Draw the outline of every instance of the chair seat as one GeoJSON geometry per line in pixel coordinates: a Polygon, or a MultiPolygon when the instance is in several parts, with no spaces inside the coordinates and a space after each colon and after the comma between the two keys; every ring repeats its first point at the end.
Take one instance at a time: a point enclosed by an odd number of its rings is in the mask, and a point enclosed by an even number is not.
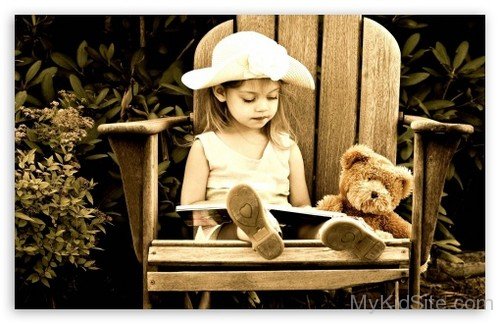
{"type": "Polygon", "coordinates": [[[238,241],[215,241],[199,243],[191,240],[154,240],[149,248],[148,265],[156,270],[147,272],[148,291],[226,290],[301,290],[334,289],[372,282],[380,282],[408,277],[409,253],[409,240],[391,240],[385,242],[387,247],[379,258],[373,261],[361,260],[346,251],[335,251],[323,246],[319,240],[285,240],[285,248],[283,254],[272,260],[266,260],[253,251],[249,243],[238,241]]]}

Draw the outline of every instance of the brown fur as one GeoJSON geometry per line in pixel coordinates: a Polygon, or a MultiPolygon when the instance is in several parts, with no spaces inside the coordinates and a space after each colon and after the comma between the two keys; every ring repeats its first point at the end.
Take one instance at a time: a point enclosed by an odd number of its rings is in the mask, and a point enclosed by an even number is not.
{"type": "Polygon", "coordinates": [[[396,238],[409,238],[411,234],[411,224],[404,220],[394,210],[401,200],[409,196],[413,186],[413,178],[409,169],[392,164],[389,160],[363,145],[355,145],[344,153],[341,159],[342,171],[340,177],[339,195],[326,195],[317,204],[317,209],[343,212],[350,216],[362,217],[373,229],[390,233],[396,238]]]}

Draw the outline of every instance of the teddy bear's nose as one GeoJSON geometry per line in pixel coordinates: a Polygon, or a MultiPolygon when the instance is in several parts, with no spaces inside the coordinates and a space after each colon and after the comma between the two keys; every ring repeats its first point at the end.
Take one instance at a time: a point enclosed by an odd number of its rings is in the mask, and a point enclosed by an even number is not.
{"type": "Polygon", "coordinates": [[[374,191],[372,191],[371,196],[372,199],[374,199],[378,198],[378,193],[374,191]]]}

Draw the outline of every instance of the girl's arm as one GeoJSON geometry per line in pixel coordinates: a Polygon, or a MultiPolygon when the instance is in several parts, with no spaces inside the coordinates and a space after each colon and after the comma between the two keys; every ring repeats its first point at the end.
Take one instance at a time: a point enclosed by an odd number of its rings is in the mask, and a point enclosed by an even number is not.
{"type": "Polygon", "coordinates": [[[191,148],[187,160],[185,170],[184,178],[182,187],[180,203],[183,205],[191,204],[197,202],[206,200],[206,189],[209,173],[209,166],[202,146],[200,141],[196,139],[191,148]]]}
{"type": "Polygon", "coordinates": [[[300,150],[298,146],[294,144],[291,149],[289,162],[290,170],[289,183],[290,181],[290,202],[292,206],[310,206],[311,204],[309,196],[305,177],[304,164],[300,150]]]}

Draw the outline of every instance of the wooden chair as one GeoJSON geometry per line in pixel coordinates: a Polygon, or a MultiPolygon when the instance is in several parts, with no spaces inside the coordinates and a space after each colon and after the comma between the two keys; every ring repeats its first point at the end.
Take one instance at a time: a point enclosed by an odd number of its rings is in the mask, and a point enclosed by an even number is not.
{"type": "Polygon", "coordinates": [[[338,193],[339,171],[339,159],[343,152],[354,143],[363,143],[395,162],[397,146],[397,123],[409,124],[415,133],[414,162],[413,227],[411,240],[397,239],[386,241],[387,248],[378,260],[370,262],[357,259],[347,252],[330,250],[315,240],[285,240],[285,252],[275,260],[265,260],[252,251],[248,243],[237,241],[219,241],[200,243],[189,240],[160,240],[157,236],[158,211],[157,178],[158,152],[158,134],[176,125],[194,122],[195,132],[200,132],[197,115],[202,112],[203,106],[199,93],[194,92],[194,113],[187,117],[173,117],[144,121],[101,125],[98,129],[103,134],[107,134],[120,165],[136,257],[143,267],[143,307],[150,308],[149,292],[167,291],[330,290],[376,282],[394,281],[409,277],[409,296],[419,296],[420,267],[429,258],[446,171],[462,134],[473,132],[472,126],[441,123],[414,116],[403,116],[398,112],[400,84],[400,50],[393,36],[382,26],[370,19],[351,15],[322,16],[238,16],[236,20],[223,23],[211,30],[200,42],[196,50],[194,64],[197,69],[210,65],[212,49],[220,39],[236,31],[254,30],[276,39],[288,49],[290,55],[304,63],[313,75],[317,75],[317,65],[321,66],[316,91],[306,91],[287,84],[288,91],[295,95],[294,124],[304,160],[309,190],[313,203],[324,195],[338,193]]]}

